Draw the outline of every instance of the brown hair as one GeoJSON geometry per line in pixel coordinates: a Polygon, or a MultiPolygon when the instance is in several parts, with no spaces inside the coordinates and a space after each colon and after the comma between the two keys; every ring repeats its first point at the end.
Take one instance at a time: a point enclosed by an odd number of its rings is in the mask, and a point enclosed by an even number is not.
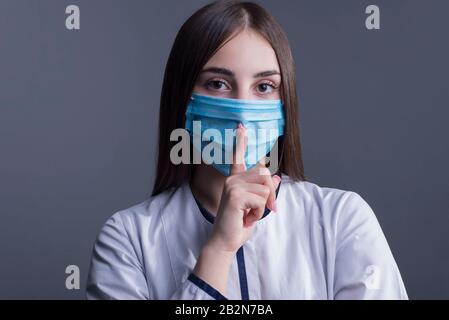
{"type": "Polygon", "coordinates": [[[159,145],[156,177],[152,193],[153,197],[169,188],[178,186],[191,179],[194,167],[190,164],[173,164],[170,160],[170,149],[178,142],[170,140],[170,134],[175,129],[184,127],[186,107],[201,69],[216,52],[239,31],[245,28],[250,28],[256,31],[270,43],[276,54],[280,68],[281,78],[280,96],[284,104],[285,122],[284,135],[279,138],[279,171],[290,176],[294,181],[305,180],[301,148],[299,136],[298,113],[298,101],[296,89],[295,66],[288,40],[280,26],[266,10],[254,2],[226,1],[216,1],[203,7],[197,11],[183,24],[176,37],[167,62],[161,94],[159,122],[159,145]]]}

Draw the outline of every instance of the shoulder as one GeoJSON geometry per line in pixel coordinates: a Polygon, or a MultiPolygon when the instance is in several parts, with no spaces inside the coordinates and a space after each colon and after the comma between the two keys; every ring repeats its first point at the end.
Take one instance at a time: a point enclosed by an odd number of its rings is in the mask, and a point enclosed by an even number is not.
{"type": "Polygon", "coordinates": [[[170,201],[170,200],[176,192],[177,188],[171,188],[155,196],[150,197],[141,202],[115,212],[108,218],[102,227],[99,236],[106,233],[109,233],[114,230],[118,233],[122,233],[129,238],[140,235],[142,230],[149,232],[153,229],[157,228],[161,220],[163,209],[170,201]]]}
{"type": "Polygon", "coordinates": [[[343,224],[347,226],[349,222],[356,223],[365,220],[371,220],[375,217],[374,212],[362,196],[358,192],[323,186],[307,181],[295,181],[286,175],[282,175],[282,183],[287,201],[292,202],[294,206],[305,208],[304,215],[319,215],[319,219],[338,227],[343,224]]]}
{"type": "Polygon", "coordinates": [[[323,186],[317,184],[309,181],[295,181],[287,175],[282,175],[282,185],[286,190],[286,192],[292,195],[301,196],[302,200],[309,203],[314,203],[321,206],[339,206],[351,203],[354,205],[365,205],[366,203],[364,199],[356,192],[348,190],[341,189],[323,186]]]}

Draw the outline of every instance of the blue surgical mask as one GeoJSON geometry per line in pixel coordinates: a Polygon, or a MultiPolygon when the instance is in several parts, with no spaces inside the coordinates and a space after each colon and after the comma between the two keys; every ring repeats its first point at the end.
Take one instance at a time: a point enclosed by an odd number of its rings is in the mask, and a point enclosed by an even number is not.
{"type": "Polygon", "coordinates": [[[279,136],[283,135],[284,123],[283,103],[279,100],[248,100],[224,98],[197,94],[193,93],[187,106],[185,128],[189,131],[195,152],[202,157],[203,162],[210,164],[225,176],[229,176],[232,160],[232,156],[235,149],[235,130],[241,122],[247,131],[247,149],[245,155],[245,164],[248,171],[270,152],[279,136]]]}

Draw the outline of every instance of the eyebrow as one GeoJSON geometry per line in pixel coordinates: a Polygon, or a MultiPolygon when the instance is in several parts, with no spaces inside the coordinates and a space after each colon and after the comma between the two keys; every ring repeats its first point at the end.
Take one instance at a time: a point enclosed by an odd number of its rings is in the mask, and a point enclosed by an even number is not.
{"type": "MultiPolygon", "coordinates": [[[[220,74],[232,77],[236,76],[234,72],[228,69],[219,67],[210,67],[203,69],[200,73],[210,72],[213,73],[220,74]]],[[[265,77],[273,75],[280,75],[280,72],[276,70],[266,70],[268,71],[264,71],[254,74],[253,77],[256,78],[265,77]]]]}

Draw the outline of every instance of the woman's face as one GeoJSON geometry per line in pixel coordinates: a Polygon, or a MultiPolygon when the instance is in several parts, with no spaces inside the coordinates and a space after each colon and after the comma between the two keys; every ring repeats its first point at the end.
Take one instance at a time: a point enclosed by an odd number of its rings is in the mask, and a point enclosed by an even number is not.
{"type": "Polygon", "coordinates": [[[216,53],[205,65],[199,75],[194,87],[194,92],[200,94],[227,98],[242,99],[280,99],[280,94],[279,90],[281,83],[281,77],[278,62],[274,51],[269,43],[262,37],[251,29],[245,29],[219,49],[216,53]]]}

